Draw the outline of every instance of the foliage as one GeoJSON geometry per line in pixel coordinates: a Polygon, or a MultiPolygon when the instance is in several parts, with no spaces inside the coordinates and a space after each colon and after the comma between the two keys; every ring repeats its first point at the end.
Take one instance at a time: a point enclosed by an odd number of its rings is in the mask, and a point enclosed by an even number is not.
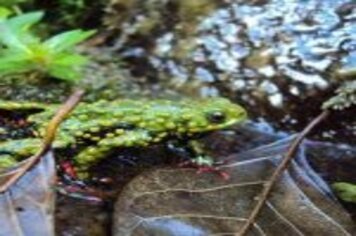
{"type": "Polygon", "coordinates": [[[95,28],[101,26],[101,18],[105,11],[106,6],[110,0],[100,0],[96,1],[86,0],[45,0],[47,1],[39,0],[34,0],[32,4],[34,8],[44,9],[52,13],[48,16],[46,16],[46,20],[52,23],[49,29],[57,31],[67,27],[88,27],[95,28]]]}
{"type": "Polygon", "coordinates": [[[11,12],[8,8],[2,7],[0,5],[0,18],[4,18],[8,17],[11,13],[11,12]]]}
{"type": "Polygon", "coordinates": [[[21,3],[26,2],[26,0],[1,0],[0,2],[0,6],[5,7],[11,7],[21,3]]]}
{"type": "Polygon", "coordinates": [[[0,18],[0,28],[1,32],[0,39],[0,75],[4,75],[16,73],[30,72],[34,71],[44,73],[59,79],[70,81],[78,80],[81,76],[80,70],[82,65],[87,62],[87,58],[79,54],[73,53],[73,47],[84,40],[93,35],[94,31],[86,31],[79,29],[69,31],[58,34],[48,39],[43,41],[31,31],[31,27],[43,18],[43,12],[33,12],[9,18],[0,18]]]}
{"type": "Polygon", "coordinates": [[[78,21],[78,20],[83,13],[86,7],[85,0],[79,0],[75,1],[71,0],[62,0],[58,1],[58,9],[61,15],[61,20],[67,24],[70,25],[74,25],[79,22],[78,21]]]}

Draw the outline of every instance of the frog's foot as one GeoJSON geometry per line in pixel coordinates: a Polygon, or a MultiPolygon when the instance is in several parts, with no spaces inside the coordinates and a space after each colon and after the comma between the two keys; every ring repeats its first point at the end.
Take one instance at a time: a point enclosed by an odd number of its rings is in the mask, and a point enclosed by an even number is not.
{"type": "Polygon", "coordinates": [[[185,161],[179,164],[179,167],[189,167],[196,168],[197,170],[196,174],[209,173],[215,173],[219,175],[222,179],[227,180],[231,177],[230,176],[227,172],[223,171],[219,168],[220,164],[219,163],[215,163],[213,159],[211,157],[205,156],[198,156],[198,157],[185,161]]]}
{"type": "Polygon", "coordinates": [[[63,161],[60,165],[60,169],[61,169],[63,173],[62,177],[66,182],[79,184],[80,185],[86,185],[87,183],[102,184],[108,184],[112,183],[112,179],[104,177],[104,178],[95,178],[90,177],[87,170],[82,170],[75,168],[75,167],[72,162],[68,161],[63,161]]]}
{"type": "MultiPolygon", "coordinates": [[[[88,177],[87,172],[77,171],[70,161],[65,161],[60,163],[60,167],[63,173],[60,179],[57,183],[57,188],[58,192],[64,195],[75,198],[80,199],[94,203],[100,203],[104,201],[113,195],[113,194],[107,191],[103,191],[95,187],[91,186],[93,180],[87,181],[88,177]]],[[[94,180],[95,183],[99,183],[99,181],[94,180]]]]}

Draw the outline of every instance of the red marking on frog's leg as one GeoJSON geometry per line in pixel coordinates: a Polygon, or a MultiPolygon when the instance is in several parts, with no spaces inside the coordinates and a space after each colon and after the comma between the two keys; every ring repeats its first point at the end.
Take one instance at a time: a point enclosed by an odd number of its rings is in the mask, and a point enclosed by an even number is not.
{"type": "Polygon", "coordinates": [[[198,174],[207,173],[214,173],[219,175],[222,179],[226,181],[230,179],[230,175],[225,171],[221,170],[218,166],[199,166],[196,173],[198,174]]]}
{"type": "Polygon", "coordinates": [[[99,179],[94,178],[87,181],[78,178],[78,173],[73,165],[71,161],[62,161],[59,165],[62,171],[61,180],[57,182],[57,191],[62,194],[66,196],[87,201],[96,204],[101,203],[109,199],[113,198],[115,192],[109,191],[104,191],[98,188],[90,186],[90,184],[110,184],[112,179],[104,178],[97,178],[99,179]]]}
{"type": "Polygon", "coordinates": [[[64,161],[60,163],[60,166],[64,173],[70,177],[70,178],[74,179],[78,179],[78,176],[76,171],[73,165],[70,161],[64,161]]]}
{"type": "Polygon", "coordinates": [[[217,174],[225,181],[229,180],[230,178],[230,174],[225,171],[221,170],[219,167],[219,166],[224,163],[220,163],[217,165],[213,165],[199,164],[194,160],[188,160],[178,164],[179,167],[188,167],[197,169],[196,173],[199,175],[205,173],[213,173],[217,174]]]}
{"type": "MultiPolygon", "coordinates": [[[[62,177],[66,178],[69,182],[75,183],[77,185],[84,186],[86,181],[81,180],[79,177],[78,173],[72,163],[73,162],[68,161],[64,161],[60,163],[60,167],[63,172],[64,175],[62,177]]],[[[102,177],[100,178],[94,177],[87,180],[92,183],[105,184],[111,184],[113,183],[113,179],[109,177],[102,177]]]]}

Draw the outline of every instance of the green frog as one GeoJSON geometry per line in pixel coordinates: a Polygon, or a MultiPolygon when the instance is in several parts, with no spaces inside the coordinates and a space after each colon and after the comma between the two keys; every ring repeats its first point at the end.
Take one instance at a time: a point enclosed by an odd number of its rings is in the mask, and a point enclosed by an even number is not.
{"type": "MultiPolygon", "coordinates": [[[[169,140],[177,140],[192,139],[197,135],[211,131],[223,129],[247,119],[246,111],[242,107],[223,98],[208,98],[199,100],[187,99],[177,101],[169,100],[133,100],[127,99],[111,101],[98,101],[94,103],[81,103],[75,109],[62,123],[52,146],[55,151],[65,150],[71,157],[74,167],[80,178],[87,178],[89,168],[119,148],[138,147],[143,147],[169,140]]],[[[19,123],[26,123],[27,128],[26,137],[18,136],[18,129],[12,131],[3,126],[0,134],[0,167],[8,167],[36,153],[41,143],[49,121],[59,108],[58,104],[46,104],[27,102],[0,101],[0,119],[2,112],[20,114],[26,118],[19,123]]],[[[194,144],[193,146],[199,156],[203,156],[203,152],[194,144]]]]}

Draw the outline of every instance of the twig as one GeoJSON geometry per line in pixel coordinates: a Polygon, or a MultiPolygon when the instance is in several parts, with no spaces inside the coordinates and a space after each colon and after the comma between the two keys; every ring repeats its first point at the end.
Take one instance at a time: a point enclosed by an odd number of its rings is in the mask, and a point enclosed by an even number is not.
{"type": "Polygon", "coordinates": [[[246,222],[243,226],[234,236],[244,236],[248,232],[250,228],[254,223],[261,210],[265,203],[274,185],[278,179],[284,171],[289,165],[291,161],[294,157],[297,150],[300,144],[306,136],[310,133],[312,129],[328,116],[330,112],[326,110],[320,114],[320,115],[310,122],[307,126],[295,139],[291,144],[283,159],[270,178],[265,184],[261,194],[257,203],[252,211],[249,216],[246,222]]]}
{"type": "Polygon", "coordinates": [[[42,146],[38,152],[27,160],[25,164],[21,168],[21,170],[17,172],[12,176],[11,176],[7,182],[0,187],[0,194],[5,192],[15,183],[30,169],[37,163],[50,148],[53,141],[56,135],[56,131],[61,123],[66,117],[76,106],[79,102],[84,92],[83,90],[76,90],[69,98],[59,109],[55,115],[48,124],[45,136],[43,140],[42,146]]]}

